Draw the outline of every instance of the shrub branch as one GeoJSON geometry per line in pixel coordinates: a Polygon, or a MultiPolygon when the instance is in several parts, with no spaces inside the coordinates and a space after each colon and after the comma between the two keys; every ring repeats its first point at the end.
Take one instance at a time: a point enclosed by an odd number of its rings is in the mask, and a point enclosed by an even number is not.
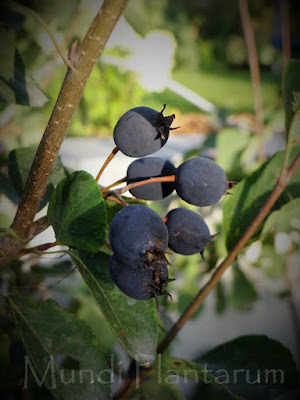
{"type": "Polygon", "coordinates": [[[60,148],[81,98],[88,78],[99,58],[111,33],[124,10],[128,0],[104,0],[102,5],[77,51],[73,61],[73,65],[77,72],[69,68],[64,80],[57,100],[32,164],[25,186],[23,194],[13,222],[11,228],[20,240],[15,239],[9,235],[4,235],[0,241],[0,266],[2,266],[19,255],[24,246],[32,237],[32,225],[42,197],[47,185],[47,181],[60,148]]]}

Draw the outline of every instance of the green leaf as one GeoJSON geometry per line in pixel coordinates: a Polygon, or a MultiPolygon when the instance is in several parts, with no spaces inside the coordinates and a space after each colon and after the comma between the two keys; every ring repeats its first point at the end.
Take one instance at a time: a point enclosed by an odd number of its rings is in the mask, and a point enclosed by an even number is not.
{"type": "Polygon", "coordinates": [[[247,146],[249,142],[249,135],[246,134],[235,128],[226,128],[218,133],[216,142],[217,148],[217,156],[216,161],[226,172],[228,176],[230,176],[231,180],[235,180],[239,179],[242,175],[241,163],[241,159],[244,150],[247,146]]]}
{"type": "Polygon", "coordinates": [[[114,334],[125,349],[135,360],[141,364],[150,364],[154,361],[156,352],[157,332],[157,324],[153,299],[147,300],[135,300],[125,295],[112,281],[109,274],[109,261],[110,257],[106,254],[100,252],[94,255],[82,251],[74,250],[69,253],[95,299],[103,314],[107,320],[114,334]]]}
{"type": "Polygon", "coordinates": [[[168,356],[162,354],[158,354],[156,362],[154,367],[156,371],[158,383],[164,382],[165,383],[180,383],[179,377],[183,377],[185,382],[188,380],[194,380],[198,382],[210,383],[224,390],[229,399],[233,399],[237,400],[241,398],[235,394],[224,385],[219,381],[217,376],[213,374],[204,367],[198,363],[184,360],[168,356]]]}
{"type": "Polygon", "coordinates": [[[235,264],[233,264],[233,286],[231,296],[231,301],[234,307],[241,310],[248,309],[257,299],[257,294],[253,285],[248,279],[241,269],[235,264]]]}
{"type": "Polygon", "coordinates": [[[0,49],[0,57],[1,61],[0,68],[0,101],[10,104],[17,104],[25,106],[29,106],[42,107],[48,100],[48,98],[29,75],[22,59],[15,45],[15,38],[13,32],[4,30],[6,29],[0,27],[0,40],[1,44],[0,49]]]}
{"type": "Polygon", "coordinates": [[[279,342],[264,335],[249,335],[245,336],[241,336],[218,346],[197,358],[196,362],[200,364],[217,377],[219,382],[224,384],[231,391],[245,399],[250,400],[270,400],[278,397],[283,394],[296,389],[298,382],[298,376],[295,362],[290,351],[279,342]]]}
{"type": "MultiPolygon", "coordinates": [[[[36,146],[31,146],[27,147],[23,147],[13,150],[9,153],[8,162],[8,169],[10,180],[16,192],[20,198],[23,192],[28,174],[32,164],[37,148],[36,146]]],[[[42,198],[41,203],[39,209],[40,210],[47,204],[55,187],[60,180],[66,176],[66,171],[61,161],[60,155],[58,156],[55,162],[48,180],[47,186],[47,190],[42,198]]],[[[7,190],[7,195],[13,198],[11,191],[7,190]]]]}
{"type": "Polygon", "coordinates": [[[278,232],[282,232],[289,233],[293,228],[300,230],[300,198],[297,198],[284,205],[278,210],[275,211],[270,214],[265,223],[261,234],[266,234],[269,232],[274,230],[278,232]]]}
{"type": "MultiPolygon", "coordinates": [[[[25,356],[25,367],[28,373],[27,377],[32,377],[40,387],[42,383],[52,392],[54,398],[65,400],[88,399],[93,400],[97,398],[110,399],[110,371],[93,333],[85,322],[60,308],[53,300],[48,300],[37,305],[32,301],[18,295],[10,294],[7,299],[15,322],[18,327],[20,334],[30,360],[25,356]],[[69,361],[75,368],[70,369],[63,367],[69,361]]],[[[25,371],[24,387],[27,384],[25,371]]]]}
{"type": "Polygon", "coordinates": [[[215,309],[217,313],[217,314],[222,315],[224,312],[226,308],[227,304],[226,296],[224,286],[222,282],[223,281],[218,281],[217,285],[216,286],[216,292],[215,290],[216,296],[216,302],[215,309]]]}
{"type": "Polygon", "coordinates": [[[283,85],[282,92],[283,90],[283,100],[285,111],[285,118],[287,137],[287,142],[289,141],[290,129],[293,117],[297,110],[299,110],[300,104],[300,60],[292,60],[288,63],[284,72],[283,85]]]}
{"type": "MultiPolygon", "coordinates": [[[[223,232],[227,250],[230,251],[238,241],[256,216],[274,188],[283,164],[285,155],[284,151],[280,151],[263,164],[250,176],[244,179],[235,186],[231,191],[232,195],[227,197],[224,202],[223,213],[223,232]]],[[[282,194],[275,204],[272,210],[276,210],[292,199],[300,196],[300,171],[299,168],[290,181],[282,194]]],[[[290,160],[294,160],[300,150],[300,146],[295,146],[292,150],[290,156],[290,160]]],[[[251,240],[255,240],[262,227],[262,225],[256,234],[251,240]]]]}
{"type": "Polygon", "coordinates": [[[101,197],[101,193],[99,187],[93,177],[88,173],[84,171],[76,171],[60,182],[51,197],[48,210],[48,217],[49,221],[53,226],[56,236],[56,240],[60,244],[78,248],[92,253],[96,253],[104,243],[105,239],[106,215],[105,201],[101,197]]]}

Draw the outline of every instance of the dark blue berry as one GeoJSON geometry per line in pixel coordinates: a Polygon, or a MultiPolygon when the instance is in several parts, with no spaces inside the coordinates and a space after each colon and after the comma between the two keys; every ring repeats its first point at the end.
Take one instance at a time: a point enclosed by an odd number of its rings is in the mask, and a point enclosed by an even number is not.
{"type": "Polygon", "coordinates": [[[113,135],[115,143],[121,152],[130,157],[142,157],[153,153],[159,150],[168,141],[170,126],[175,116],[174,114],[170,116],[164,117],[162,113],[164,109],[160,112],[148,107],[135,107],[124,114],[118,121],[114,129],[113,135]]]}
{"type": "Polygon", "coordinates": [[[128,264],[135,264],[138,262],[147,263],[152,266],[158,262],[166,262],[165,253],[168,246],[168,232],[165,224],[159,215],[147,206],[138,204],[133,204],[127,206],[119,211],[115,216],[110,224],[109,237],[110,243],[114,252],[119,259],[128,264]]]}
{"type": "Polygon", "coordinates": [[[111,278],[123,293],[132,298],[140,300],[147,300],[155,296],[156,302],[158,296],[168,294],[165,289],[169,282],[174,279],[169,279],[168,274],[168,267],[164,264],[157,264],[155,270],[146,268],[143,263],[131,264],[127,264],[123,262],[114,254],[110,260],[109,270],[111,278]]]}
{"type": "Polygon", "coordinates": [[[177,193],[184,201],[197,206],[209,206],[218,202],[226,191],[228,183],[224,170],[216,163],[212,160],[204,157],[197,157],[186,161],[177,168],[176,174],[175,189],[177,193]]]}
{"type": "Polygon", "coordinates": [[[210,232],[208,227],[203,218],[198,214],[190,210],[183,208],[177,208],[170,211],[166,216],[167,221],[166,223],[169,235],[169,247],[177,253],[185,255],[190,255],[198,253],[203,253],[204,247],[210,239],[210,232]]]}
{"type": "MultiPolygon", "coordinates": [[[[145,157],[133,161],[129,166],[127,170],[127,184],[138,182],[154,177],[160,177],[164,176],[175,175],[176,169],[174,165],[168,160],[158,157],[145,157]]],[[[166,197],[172,193],[174,189],[174,182],[158,182],[148,184],[131,189],[130,190],[131,194],[139,198],[147,200],[160,200],[166,197]]]]}

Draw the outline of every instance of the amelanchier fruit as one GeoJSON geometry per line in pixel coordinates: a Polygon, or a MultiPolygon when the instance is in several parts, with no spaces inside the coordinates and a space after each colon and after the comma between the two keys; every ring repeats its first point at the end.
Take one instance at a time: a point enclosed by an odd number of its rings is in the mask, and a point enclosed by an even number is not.
{"type": "Polygon", "coordinates": [[[184,208],[178,208],[170,210],[166,216],[166,223],[169,235],[169,248],[179,254],[188,255],[199,253],[203,254],[204,248],[210,239],[210,232],[208,227],[203,218],[195,212],[184,208]]]}
{"type": "Polygon", "coordinates": [[[115,143],[119,150],[126,155],[132,157],[141,157],[155,153],[157,151],[164,146],[168,139],[170,129],[176,129],[170,127],[176,115],[164,116],[163,114],[166,104],[164,108],[159,112],[151,108],[142,106],[131,109],[121,116],[114,129],[113,135],[115,143]]]}
{"type": "MultiPolygon", "coordinates": [[[[160,157],[154,157],[145,157],[134,160],[129,166],[127,170],[127,184],[138,182],[152,178],[175,175],[176,169],[174,165],[170,161],[160,157]]],[[[132,195],[138,198],[146,200],[161,200],[171,194],[174,190],[174,182],[156,182],[133,188],[129,190],[132,195]]]]}

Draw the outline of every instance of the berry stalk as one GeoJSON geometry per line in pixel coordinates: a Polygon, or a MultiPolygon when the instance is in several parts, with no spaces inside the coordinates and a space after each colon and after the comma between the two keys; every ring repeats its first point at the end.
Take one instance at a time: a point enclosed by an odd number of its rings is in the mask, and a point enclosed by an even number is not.
{"type": "Polygon", "coordinates": [[[126,177],[124,177],[113,183],[104,188],[100,189],[101,192],[105,192],[118,185],[122,183],[126,182],[126,177]]]}
{"type": "MultiPolygon", "coordinates": [[[[174,175],[170,175],[168,176],[158,177],[154,177],[147,179],[143,181],[132,183],[122,188],[118,189],[117,189],[113,192],[120,194],[120,195],[124,194],[127,191],[134,188],[148,184],[152,183],[167,182],[175,182],[176,178],[176,176],[174,175]]],[[[103,193],[107,193],[106,192],[109,187],[101,189],[102,194],[103,193]]]]}
{"type": "MultiPolygon", "coordinates": [[[[110,162],[115,156],[119,150],[120,149],[116,146],[112,151],[105,161],[98,173],[96,179],[95,177],[96,182],[98,182],[102,174],[107,166],[110,162]]],[[[112,187],[111,185],[110,187],[112,187]]]]}

